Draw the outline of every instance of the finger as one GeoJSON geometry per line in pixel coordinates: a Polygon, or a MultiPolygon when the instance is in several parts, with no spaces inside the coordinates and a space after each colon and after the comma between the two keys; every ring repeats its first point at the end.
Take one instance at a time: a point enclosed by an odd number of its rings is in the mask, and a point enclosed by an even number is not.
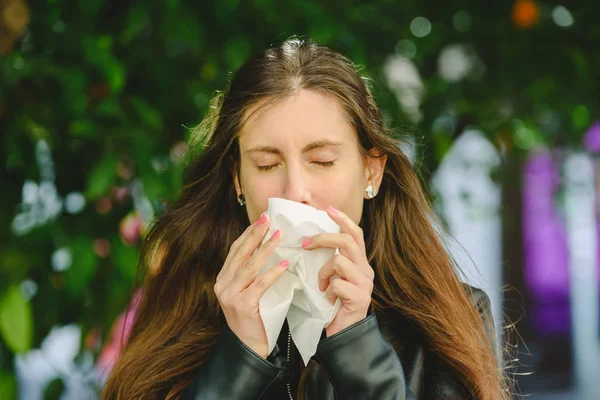
{"type": "Polygon", "coordinates": [[[281,240],[281,233],[278,229],[269,239],[265,244],[260,247],[247,261],[240,266],[231,283],[233,289],[240,292],[248,287],[254,281],[258,274],[265,264],[268,259],[274,252],[281,240]]]}
{"type": "Polygon", "coordinates": [[[250,234],[253,230],[255,226],[264,225],[268,228],[270,221],[268,214],[263,214],[253,223],[247,226],[243,233],[233,242],[230,248],[226,262],[236,253],[240,246],[250,234]]]}
{"type": "Polygon", "coordinates": [[[302,245],[305,250],[313,250],[319,248],[328,248],[339,249],[340,253],[345,256],[353,262],[357,264],[361,262],[365,258],[364,253],[360,248],[352,236],[346,233],[320,233],[305,241],[302,245]]]}
{"type": "Polygon", "coordinates": [[[256,249],[261,243],[264,237],[267,232],[270,225],[271,220],[267,214],[263,214],[252,226],[252,227],[244,239],[240,244],[237,250],[235,255],[232,257],[236,257],[249,258],[253,254],[256,249]]]}
{"type": "Polygon", "coordinates": [[[237,253],[237,250],[240,244],[244,239],[247,234],[251,228],[251,224],[231,245],[225,260],[217,276],[216,281],[218,282],[223,279],[224,276],[226,276],[233,255],[237,253]]]}
{"type": "Polygon", "coordinates": [[[250,256],[259,245],[268,229],[270,222],[269,215],[263,214],[260,218],[247,228],[244,232],[232,245],[219,275],[218,279],[232,278],[235,274],[241,263],[250,256]]]}
{"type": "Polygon", "coordinates": [[[263,274],[255,278],[251,285],[244,291],[244,298],[251,303],[257,304],[263,295],[273,284],[289,267],[289,260],[284,260],[263,274]]]}
{"type": "MultiPolygon", "coordinates": [[[[232,243],[230,247],[225,261],[219,275],[217,276],[217,280],[219,280],[220,276],[226,271],[230,262],[233,257],[237,252],[241,244],[249,234],[249,233],[253,228],[255,224],[250,224],[238,238],[232,243]]],[[[254,223],[258,223],[258,219],[257,221],[254,223]]]]}
{"type": "Polygon", "coordinates": [[[352,308],[352,305],[359,305],[362,297],[365,297],[359,287],[349,282],[342,279],[334,279],[331,283],[327,289],[325,293],[329,301],[333,304],[337,298],[340,298],[344,303],[347,308],[352,308]]]}
{"type": "Polygon", "coordinates": [[[364,233],[361,227],[356,224],[348,215],[341,211],[336,209],[332,206],[329,206],[327,210],[328,215],[340,226],[340,233],[346,233],[352,236],[364,254],[366,248],[364,240],[364,233]]]}
{"type": "Polygon", "coordinates": [[[330,261],[323,265],[318,274],[319,288],[322,292],[327,289],[330,283],[330,278],[335,275],[336,275],[356,285],[362,285],[368,278],[360,271],[358,267],[344,256],[340,254],[333,257],[330,261]]]}

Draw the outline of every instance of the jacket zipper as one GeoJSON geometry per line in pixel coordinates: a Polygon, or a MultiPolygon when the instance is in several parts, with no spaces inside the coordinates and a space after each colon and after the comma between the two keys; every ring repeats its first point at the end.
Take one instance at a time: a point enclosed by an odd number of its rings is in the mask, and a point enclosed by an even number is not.
{"type": "MultiPolygon", "coordinates": [[[[290,371],[294,371],[293,370],[291,362],[291,331],[288,330],[287,352],[287,360],[290,366],[290,371]]],[[[290,400],[294,400],[292,395],[291,384],[291,378],[292,374],[290,374],[290,381],[287,382],[287,390],[290,400]]]]}

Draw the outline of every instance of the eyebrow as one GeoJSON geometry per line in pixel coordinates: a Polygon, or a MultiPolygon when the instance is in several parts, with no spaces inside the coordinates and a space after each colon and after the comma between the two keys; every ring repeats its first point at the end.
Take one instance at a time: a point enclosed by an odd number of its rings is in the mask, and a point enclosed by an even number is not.
{"type": "MultiPolygon", "coordinates": [[[[340,142],[336,142],[329,140],[319,140],[308,144],[302,149],[302,153],[305,153],[317,148],[328,146],[340,146],[344,143],[340,142]]],[[[281,152],[278,148],[270,146],[257,146],[243,152],[246,154],[254,152],[264,152],[277,154],[281,156],[281,152]]]]}

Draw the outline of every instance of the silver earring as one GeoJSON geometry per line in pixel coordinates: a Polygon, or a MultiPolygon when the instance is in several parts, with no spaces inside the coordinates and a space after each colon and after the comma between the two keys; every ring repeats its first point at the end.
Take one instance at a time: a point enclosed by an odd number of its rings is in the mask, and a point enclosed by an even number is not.
{"type": "Polygon", "coordinates": [[[368,185],[365,190],[365,191],[367,194],[368,199],[372,199],[376,196],[377,192],[377,191],[372,185],[368,185]]]}
{"type": "Polygon", "coordinates": [[[240,206],[243,206],[245,203],[245,198],[244,194],[240,194],[238,197],[238,202],[240,206]]]}

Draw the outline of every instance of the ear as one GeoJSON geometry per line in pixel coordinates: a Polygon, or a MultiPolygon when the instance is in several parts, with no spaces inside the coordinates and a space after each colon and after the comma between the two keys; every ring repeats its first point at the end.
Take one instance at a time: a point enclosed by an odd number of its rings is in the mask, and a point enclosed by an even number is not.
{"type": "Polygon", "coordinates": [[[238,197],[242,194],[242,190],[240,182],[240,175],[239,171],[240,167],[239,162],[233,161],[233,159],[230,163],[230,171],[232,175],[233,180],[237,196],[238,197]]]}
{"type": "MultiPolygon", "coordinates": [[[[380,189],[381,183],[387,159],[387,155],[377,148],[373,148],[368,151],[368,155],[365,161],[365,179],[368,185],[372,185],[378,192],[380,189]]],[[[365,192],[364,196],[367,198],[365,192]]]]}

